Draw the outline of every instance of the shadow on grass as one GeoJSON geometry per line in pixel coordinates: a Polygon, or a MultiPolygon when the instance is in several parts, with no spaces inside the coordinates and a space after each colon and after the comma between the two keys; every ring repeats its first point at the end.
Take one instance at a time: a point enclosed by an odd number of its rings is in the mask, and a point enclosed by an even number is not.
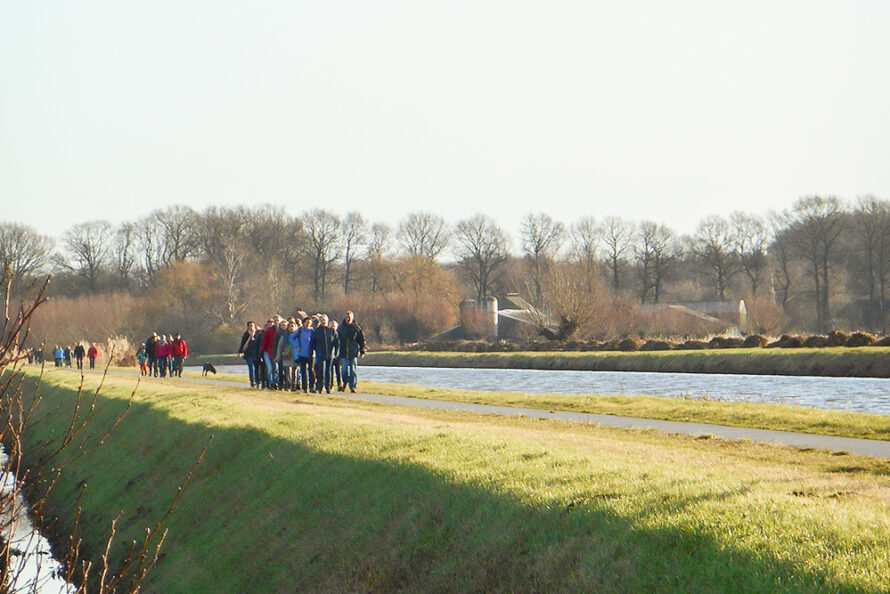
{"type": "MultiPolygon", "coordinates": [[[[212,431],[214,442],[169,524],[170,532],[158,565],[147,581],[147,592],[429,591],[711,591],[856,590],[855,584],[832,582],[827,575],[807,572],[787,561],[763,558],[732,548],[705,535],[675,530],[647,529],[607,510],[608,497],[552,508],[530,505],[506,494],[495,494],[477,485],[458,483],[418,465],[331,454],[257,430],[189,424],[147,404],[137,403],[109,440],[88,457],[69,467],[50,497],[47,517],[57,516],[56,541],[69,529],[79,483],[87,483],[81,529],[87,554],[97,559],[113,516],[123,512],[115,554],[122,554],[124,543],[137,538],[163,514],[178,485],[212,431]]],[[[70,419],[60,413],[73,398],[73,391],[46,386],[38,420],[27,436],[26,450],[64,429],[70,419]]],[[[89,428],[98,436],[124,405],[120,400],[103,399],[89,428]]],[[[421,446],[436,447],[434,433],[421,446]]]]}

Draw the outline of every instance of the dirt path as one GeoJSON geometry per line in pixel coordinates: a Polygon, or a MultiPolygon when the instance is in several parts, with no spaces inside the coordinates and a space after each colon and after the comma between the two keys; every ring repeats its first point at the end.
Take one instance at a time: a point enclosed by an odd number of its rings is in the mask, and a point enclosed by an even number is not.
{"type": "MultiPolygon", "coordinates": [[[[623,416],[477,404],[361,393],[352,394],[336,392],[336,396],[347,399],[385,404],[516,417],[523,417],[558,420],[575,423],[594,424],[608,427],[650,429],[671,434],[698,435],[710,435],[735,440],[749,440],[848,453],[880,458],[890,458],[890,441],[874,440],[782,431],[688,422],[680,422],[623,416]]],[[[181,378],[176,381],[215,384],[243,388],[247,387],[245,382],[239,382],[199,378],[181,378]]],[[[108,372],[119,374],[127,372],[108,372]]]]}

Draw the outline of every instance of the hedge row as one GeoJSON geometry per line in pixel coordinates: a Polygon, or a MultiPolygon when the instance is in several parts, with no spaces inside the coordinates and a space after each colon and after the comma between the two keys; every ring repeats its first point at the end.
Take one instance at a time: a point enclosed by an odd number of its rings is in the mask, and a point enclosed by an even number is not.
{"type": "Polygon", "coordinates": [[[640,351],[695,350],[738,348],[800,348],[890,346],[890,336],[879,338],[872,334],[860,331],[850,334],[840,331],[834,331],[826,335],[814,335],[806,336],[785,334],[775,340],[759,334],[750,335],[745,338],[717,336],[707,341],[697,340],[675,341],[652,339],[645,340],[629,337],[619,340],[599,341],[595,340],[583,341],[538,341],[527,343],[472,341],[428,342],[412,346],[407,350],[465,352],[511,352],[534,351],[621,351],[625,352],[640,351]]]}

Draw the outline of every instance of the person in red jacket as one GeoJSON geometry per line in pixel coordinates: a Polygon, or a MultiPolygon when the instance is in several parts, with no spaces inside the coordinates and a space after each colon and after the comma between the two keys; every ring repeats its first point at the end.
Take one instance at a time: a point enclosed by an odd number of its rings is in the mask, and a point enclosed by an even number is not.
{"type": "Polygon", "coordinates": [[[87,352],[87,356],[89,359],[89,369],[95,369],[95,361],[98,355],[98,351],[95,344],[91,344],[87,352]]]}
{"type": "Polygon", "coordinates": [[[168,358],[170,354],[170,344],[167,339],[167,335],[162,335],[157,343],[155,351],[158,369],[161,377],[166,377],[168,369],[168,358]]]}
{"type": "Polygon", "coordinates": [[[263,354],[263,360],[265,364],[269,389],[277,389],[277,375],[275,372],[275,354],[273,350],[278,324],[276,318],[270,318],[268,322],[261,339],[260,345],[260,349],[263,354]]]}
{"type": "Polygon", "coordinates": [[[178,377],[182,377],[183,364],[188,355],[187,345],[185,341],[178,332],[171,344],[171,354],[174,360],[173,373],[178,377]]]}

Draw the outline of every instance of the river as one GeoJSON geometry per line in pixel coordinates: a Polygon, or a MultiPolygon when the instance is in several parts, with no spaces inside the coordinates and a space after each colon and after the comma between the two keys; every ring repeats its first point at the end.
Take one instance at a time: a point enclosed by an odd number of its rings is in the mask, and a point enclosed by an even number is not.
{"type": "MultiPolygon", "coordinates": [[[[499,391],[513,391],[533,393],[654,395],[734,401],[779,403],[838,410],[890,414],[890,378],[857,378],[671,373],[531,370],[501,369],[359,366],[359,380],[470,390],[499,391]]],[[[218,366],[219,372],[247,374],[243,365],[218,366]]]]}

